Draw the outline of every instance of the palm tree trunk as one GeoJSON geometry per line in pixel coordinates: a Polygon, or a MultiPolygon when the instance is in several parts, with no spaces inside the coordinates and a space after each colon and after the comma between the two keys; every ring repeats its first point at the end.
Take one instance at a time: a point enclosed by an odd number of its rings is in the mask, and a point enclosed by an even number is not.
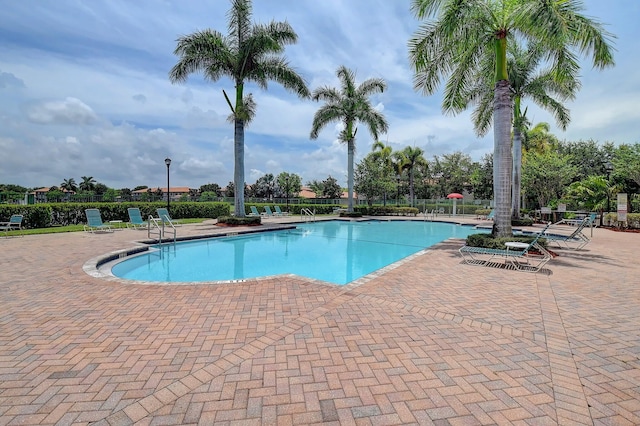
{"type": "Polygon", "coordinates": [[[348,142],[348,204],[347,212],[353,212],[353,197],[354,175],[354,162],[355,142],[352,137],[348,142]]]}
{"type": "Polygon", "coordinates": [[[494,218],[493,235],[499,237],[506,237],[512,235],[511,220],[511,182],[512,168],[511,145],[512,103],[509,80],[499,80],[495,86],[494,109],[494,195],[496,212],[494,218]]]}
{"type": "Polygon", "coordinates": [[[410,205],[412,207],[414,207],[414,181],[413,168],[411,168],[409,172],[410,198],[411,198],[410,205]]]}
{"type": "Polygon", "coordinates": [[[235,162],[234,177],[234,187],[235,191],[234,198],[234,215],[237,217],[245,217],[244,194],[244,121],[237,118],[234,121],[235,125],[234,134],[234,158],[235,162]]]}
{"type": "Polygon", "coordinates": [[[512,175],[513,173],[512,190],[512,219],[519,219],[520,215],[521,182],[521,173],[522,151],[522,135],[519,126],[514,126],[513,149],[513,168],[512,175]]]}

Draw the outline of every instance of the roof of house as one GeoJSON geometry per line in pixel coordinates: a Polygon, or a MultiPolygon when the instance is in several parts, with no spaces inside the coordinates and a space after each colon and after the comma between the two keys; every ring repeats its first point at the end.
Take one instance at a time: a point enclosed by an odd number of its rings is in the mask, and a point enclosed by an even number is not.
{"type": "MultiPolygon", "coordinates": [[[[134,193],[145,193],[148,191],[152,192],[156,192],[159,189],[164,193],[168,192],[166,187],[162,188],[156,187],[154,188],[147,188],[141,189],[134,191],[131,192],[134,193]]],[[[170,192],[173,193],[187,193],[191,190],[190,189],[189,187],[170,187],[170,192]]]]}

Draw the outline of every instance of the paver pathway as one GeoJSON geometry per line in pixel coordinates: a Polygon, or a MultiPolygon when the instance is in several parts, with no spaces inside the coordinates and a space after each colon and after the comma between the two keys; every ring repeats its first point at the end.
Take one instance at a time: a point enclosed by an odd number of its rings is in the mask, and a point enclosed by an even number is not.
{"type": "MultiPolygon", "coordinates": [[[[457,241],[448,241],[354,286],[338,287],[289,276],[219,285],[137,285],[91,277],[82,270],[87,259],[133,245],[145,232],[128,230],[105,234],[76,233],[0,239],[0,425],[27,424],[167,425],[200,424],[479,424],[640,424],[640,235],[595,229],[593,242],[580,252],[557,250],[560,255],[547,264],[548,273],[534,274],[460,264],[457,241]]],[[[212,227],[188,225],[178,229],[180,235],[213,232],[212,227]]]]}

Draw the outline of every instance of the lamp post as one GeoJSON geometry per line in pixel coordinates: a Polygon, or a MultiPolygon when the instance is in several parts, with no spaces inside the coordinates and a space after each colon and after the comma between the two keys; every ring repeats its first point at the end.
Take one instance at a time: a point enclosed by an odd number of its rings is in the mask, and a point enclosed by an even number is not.
{"type": "Polygon", "coordinates": [[[397,207],[399,206],[399,202],[400,184],[400,176],[398,173],[396,176],[397,186],[397,190],[396,205],[397,207]]]}
{"type": "Polygon", "coordinates": [[[170,186],[169,175],[170,177],[169,169],[171,164],[171,160],[170,158],[166,158],[165,161],[165,163],[167,167],[167,210],[169,210],[170,204],[170,186]]]}
{"type": "Polygon", "coordinates": [[[285,178],[285,182],[286,188],[285,187],[286,197],[286,204],[287,212],[289,212],[289,176],[288,174],[285,178]]]}
{"type": "MultiPolygon", "coordinates": [[[[607,180],[607,203],[606,210],[608,214],[610,207],[610,175],[613,169],[613,167],[612,163],[608,160],[605,164],[605,168],[607,180]]],[[[601,215],[601,227],[603,224],[603,219],[601,215]]]]}

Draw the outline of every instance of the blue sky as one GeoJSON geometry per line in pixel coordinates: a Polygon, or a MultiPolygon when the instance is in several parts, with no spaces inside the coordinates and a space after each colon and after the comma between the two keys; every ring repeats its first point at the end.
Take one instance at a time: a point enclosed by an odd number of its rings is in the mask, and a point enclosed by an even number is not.
{"type": "MultiPolygon", "coordinates": [[[[4,1],[0,24],[0,182],[33,187],[59,185],[64,178],[90,176],[111,187],[164,186],[166,177],[165,157],[172,158],[171,185],[196,187],[213,182],[225,186],[233,177],[233,126],[226,121],[229,111],[221,91],[233,92],[233,84],[227,77],[213,84],[194,74],[186,84],[172,85],[167,74],[177,60],[173,53],[177,37],[210,27],[226,34],[227,1],[109,0],[4,1]]],[[[389,90],[371,99],[389,120],[389,132],[380,139],[397,150],[409,145],[423,147],[427,159],[461,150],[477,160],[494,149],[492,135],[478,139],[472,129],[469,111],[454,117],[441,114],[441,92],[426,98],[412,89],[412,74],[408,64],[407,42],[420,23],[409,12],[409,0],[254,0],[254,21],[287,20],[298,34],[298,44],[286,48],[285,55],[312,89],[324,85],[337,86],[336,70],[341,64],[356,71],[357,83],[374,76],[385,79],[389,90]]],[[[617,143],[639,143],[640,55],[638,50],[640,5],[637,0],[587,1],[585,14],[607,24],[606,29],[616,35],[616,67],[597,72],[585,61],[582,71],[582,89],[576,100],[568,104],[573,119],[566,132],[559,131],[549,114],[529,105],[529,117],[533,123],[547,121],[559,139],[609,141],[617,143]]],[[[346,147],[337,141],[338,128],[329,126],[316,141],[308,139],[313,116],[320,104],[300,99],[272,83],[267,92],[249,84],[248,88],[258,104],[257,115],[245,133],[245,158],[246,182],[251,183],[264,174],[285,171],[301,175],[303,183],[332,175],[344,186],[346,182],[346,147]]],[[[357,160],[369,153],[373,141],[364,128],[357,135],[357,160]]]]}

